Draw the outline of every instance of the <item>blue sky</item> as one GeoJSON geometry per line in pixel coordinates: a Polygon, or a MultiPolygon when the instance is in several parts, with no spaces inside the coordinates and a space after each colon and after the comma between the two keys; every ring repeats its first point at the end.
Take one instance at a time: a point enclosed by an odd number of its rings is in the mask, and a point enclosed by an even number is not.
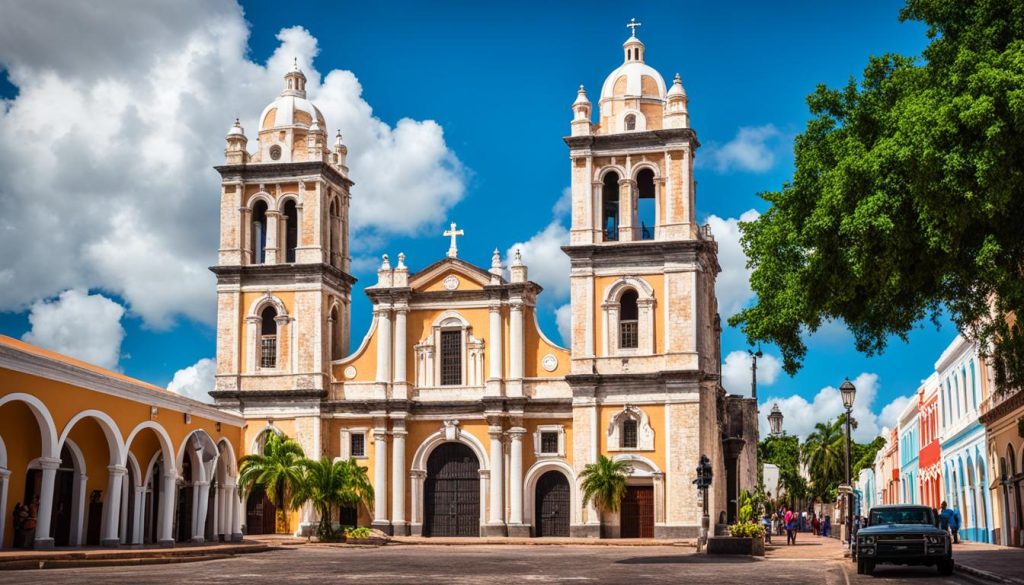
{"type": "MultiPolygon", "coordinates": [[[[280,30],[299,26],[316,40],[318,51],[311,65],[318,73],[347,69],[357,78],[373,116],[392,128],[402,119],[433,120],[442,128],[449,168],[455,168],[462,182],[442,213],[404,230],[390,229],[385,221],[356,231],[353,240],[359,281],[353,311],[353,343],[360,341],[372,317],[362,287],[373,283],[372,257],[405,251],[413,271],[442,257],[448,244],[440,234],[446,221],[457,221],[467,234],[460,242],[460,257],[487,267],[494,247],[503,251],[567,220],[551,210],[569,183],[567,149],[563,143],[577,86],[584,83],[595,102],[605,76],[621,62],[627,22],[632,16],[644,24],[637,33],[647,46],[647,61],[668,79],[680,72],[690,100],[691,119],[704,148],[698,152],[698,213],[703,222],[713,215],[724,220],[767,207],[756,193],[778,188],[792,173],[791,140],[808,118],[805,98],[819,82],[837,87],[861,72],[869,56],[886,52],[919,53],[927,41],[922,24],[897,22],[900,1],[862,3],[800,2],[643,2],[624,10],[621,3],[374,3],[336,2],[242,3],[249,36],[238,58],[280,76],[267,61],[281,50],[280,30]]],[[[214,354],[214,333],[206,314],[212,309],[213,293],[196,292],[196,312],[170,310],[170,318],[155,318],[138,304],[138,286],[105,275],[117,272],[105,265],[78,278],[46,278],[30,292],[0,301],[0,332],[19,338],[31,329],[29,307],[68,288],[86,289],[126,308],[118,366],[126,373],[164,386],[180,370],[214,354]]],[[[813,339],[804,370],[792,378],[779,373],[759,396],[800,396],[810,404],[822,388],[868,372],[878,377],[862,379],[878,388],[871,408],[877,412],[897,397],[913,392],[956,331],[947,324],[939,331],[924,323],[907,345],[896,339],[884,355],[869,359],[853,350],[851,336],[836,328],[813,339]]],[[[87,76],[72,69],[59,49],[25,49],[0,41],[0,64],[9,76],[0,84],[9,112],[0,122],[0,134],[15,127],[14,109],[43,71],[54,70],[77,88],[118,75],[116,71],[87,76]]],[[[125,67],[156,68],[145,52],[174,51],[174,40],[204,26],[202,18],[176,15],[145,38],[125,41],[136,54],[125,67]]],[[[227,87],[216,99],[214,123],[226,130],[235,115],[255,117],[252,105],[270,101],[275,94],[251,87],[227,87]]],[[[216,210],[216,174],[210,169],[220,158],[191,161],[187,170],[212,186],[201,209],[216,210]]],[[[80,52],[96,52],[118,62],[117,46],[104,47],[106,30],[87,30],[80,33],[80,52]]],[[[555,309],[566,302],[556,292],[542,306],[541,326],[556,338],[555,309]]],[[[727,328],[722,337],[722,355],[747,348],[739,332],[727,328]]],[[[195,241],[216,243],[216,218],[205,222],[195,241]]],[[[0,257],[0,270],[23,278],[11,252],[0,257]]],[[[223,2],[210,18],[233,18],[238,8],[223,2]]],[[[153,197],[149,185],[137,185],[137,197],[153,197]]],[[[368,182],[357,177],[353,197],[369,196],[359,189],[368,182]]],[[[35,20],[30,8],[10,20],[35,20]]],[[[207,151],[217,153],[222,143],[214,137],[207,151]]],[[[146,22],[146,13],[121,16],[146,22]]],[[[72,240],[54,245],[88,247],[72,240]]],[[[14,201],[0,189],[0,203],[14,201]]]]}

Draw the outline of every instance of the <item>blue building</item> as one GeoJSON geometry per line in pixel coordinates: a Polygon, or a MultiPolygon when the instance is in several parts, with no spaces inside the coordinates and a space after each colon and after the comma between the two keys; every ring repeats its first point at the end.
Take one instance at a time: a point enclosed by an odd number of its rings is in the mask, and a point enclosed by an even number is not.
{"type": "Polygon", "coordinates": [[[918,397],[916,393],[899,416],[899,437],[900,487],[899,502],[907,504],[921,504],[921,498],[919,490],[920,477],[918,463],[919,459],[920,445],[918,414],[918,397]]]}

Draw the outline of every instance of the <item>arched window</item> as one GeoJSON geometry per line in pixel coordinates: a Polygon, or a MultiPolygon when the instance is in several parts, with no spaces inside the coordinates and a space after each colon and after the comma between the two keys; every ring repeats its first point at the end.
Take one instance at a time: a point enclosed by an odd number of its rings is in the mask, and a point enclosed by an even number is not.
{"type": "Polygon", "coordinates": [[[267,240],[267,204],[262,200],[253,205],[252,216],[251,234],[252,240],[251,244],[252,260],[252,264],[261,264],[265,263],[265,259],[267,240]]]}
{"type": "Polygon", "coordinates": [[[330,352],[331,360],[337,360],[343,358],[342,336],[343,326],[340,321],[340,316],[337,306],[331,309],[330,318],[330,331],[331,347],[330,352]]]}
{"type": "Polygon", "coordinates": [[[638,447],[638,421],[634,419],[628,419],[622,422],[622,435],[621,448],[627,448],[634,449],[638,447]]]}
{"type": "Polygon", "coordinates": [[[277,360],[277,325],[276,321],[277,313],[276,308],[269,306],[262,311],[260,318],[260,368],[276,368],[277,360]]]}
{"type": "Polygon", "coordinates": [[[638,293],[634,290],[627,290],[622,295],[620,299],[619,316],[619,348],[634,349],[638,347],[638,341],[639,337],[638,332],[639,320],[638,293]]]}
{"type": "Polygon", "coordinates": [[[604,234],[604,241],[616,241],[620,238],[618,234],[619,218],[619,175],[614,172],[609,172],[604,177],[602,189],[602,230],[604,234]]]}
{"type": "Polygon", "coordinates": [[[441,330],[440,335],[441,357],[440,370],[440,377],[441,385],[462,385],[462,330],[441,330]]]}
{"type": "Polygon", "coordinates": [[[285,204],[283,209],[285,229],[285,262],[290,263],[296,262],[296,252],[298,240],[298,228],[297,207],[294,199],[289,199],[285,204]]]}
{"type": "Polygon", "coordinates": [[[336,267],[341,268],[341,257],[343,253],[340,236],[341,220],[339,199],[336,197],[332,199],[329,209],[329,232],[328,255],[328,263],[336,267]]]}
{"type": "Polygon", "coordinates": [[[978,406],[978,396],[976,382],[975,369],[975,365],[973,359],[970,363],[970,387],[972,395],[973,403],[976,410],[978,406]]]}
{"type": "Polygon", "coordinates": [[[654,171],[648,168],[644,168],[637,173],[638,202],[637,215],[639,226],[639,240],[653,240],[655,236],[656,208],[656,190],[654,180],[654,171]]]}
{"type": "Polygon", "coordinates": [[[626,131],[632,131],[636,130],[636,118],[635,114],[628,114],[624,119],[624,125],[626,131]]]}

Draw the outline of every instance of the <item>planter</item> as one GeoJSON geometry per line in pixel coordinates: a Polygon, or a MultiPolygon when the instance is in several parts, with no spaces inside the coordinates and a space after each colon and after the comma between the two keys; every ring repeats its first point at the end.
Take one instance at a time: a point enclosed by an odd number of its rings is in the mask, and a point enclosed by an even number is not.
{"type": "Polygon", "coordinates": [[[762,538],[746,537],[717,536],[708,538],[707,554],[733,555],[764,556],[765,552],[764,542],[762,538]]]}

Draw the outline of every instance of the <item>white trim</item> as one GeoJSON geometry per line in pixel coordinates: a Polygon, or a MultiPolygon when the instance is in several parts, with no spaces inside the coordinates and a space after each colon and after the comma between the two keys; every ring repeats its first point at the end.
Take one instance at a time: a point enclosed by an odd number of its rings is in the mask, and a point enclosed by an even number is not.
{"type": "MultiPolygon", "coordinates": [[[[24,403],[32,412],[40,429],[41,441],[41,457],[59,459],[60,453],[55,424],[45,404],[35,396],[24,393],[14,392],[0,397],[0,407],[9,402],[18,401],[24,403]]],[[[4,362],[3,348],[0,346],[0,367],[9,367],[4,362]]]]}
{"type": "Polygon", "coordinates": [[[268,422],[255,436],[250,446],[249,454],[260,454],[260,448],[259,441],[269,430],[281,437],[284,436],[283,432],[278,428],[268,422]]]}
{"type": "Polygon", "coordinates": [[[121,432],[116,423],[109,415],[101,411],[91,409],[80,412],[72,417],[65,426],[58,442],[58,454],[60,447],[78,422],[86,418],[94,418],[107,438],[109,453],[109,465],[124,465],[126,460],[126,449],[121,432]]]}
{"type": "Polygon", "coordinates": [[[635,478],[654,478],[655,474],[663,473],[659,467],[649,458],[633,453],[623,453],[614,456],[612,461],[624,461],[630,463],[631,471],[628,477],[635,478]],[[639,463],[648,469],[642,469],[638,469],[634,463],[639,463]]]}
{"type": "MultiPolygon", "coordinates": [[[[0,469],[8,469],[8,459],[6,447],[4,442],[2,436],[0,436],[0,469]]],[[[3,535],[0,531],[0,539],[2,539],[3,535]]],[[[7,508],[0,508],[5,511],[7,508]]]]}
{"type": "Polygon", "coordinates": [[[565,457],[566,449],[565,426],[560,424],[553,424],[551,425],[538,425],[533,433],[534,453],[536,458],[565,457]],[[557,433],[557,452],[554,453],[542,452],[542,435],[545,433],[557,433]]]}
{"type": "Polygon", "coordinates": [[[524,485],[523,523],[535,527],[536,483],[542,475],[550,471],[560,471],[565,475],[569,483],[570,491],[570,506],[571,514],[570,521],[571,525],[580,523],[580,512],[578,486],[572,467],[562,460],[554,460],[548,459],[535,462],[525,474],[524,485]]]}
{"type": "MultiPolygon", "coordinates": [[[[479,439],[470,433],[463,431],[458,432],[453,440],[447,439],[443,430],[434,433],[423,440],[417,449],[412,459],[411,471],[419,471],[426,472],[426,463],[432,451],[442,444],[448,442],[457,442],[468,446],[478,458],[481,471],[490,470],[490,464],[485,446],[479,439]]],[[[484,507],[482,501],[480,507],[484,507]]]]}
{"type": "Polygon", "coordinates": [[[125,450],[130,453],[130,449],[136,435],[143,430],[147,428],[152,429],[157,436],[158,441],[160,448],[154,456],[146,470],[147,478],[156,456],[164,454],[165,465],[169,467],[168,471],[176,474],[175,464],[173,458],[174,450],[172,441],[166,430],[157,422],[149,420],[139,423],[130,433],[125,443],[125,450]]]}
{"type": "Polygon", "coordinates": [[[645,410],[634,405],[626,404],[622,410],[612,416],[607,431],[608,451],[655,451],[655,433],[651,426],[649,417],[645,410]],[[633,420],[637,422],[637,447],[627,447],[621,446],[621,426],[627,420],[633,420]]]}

